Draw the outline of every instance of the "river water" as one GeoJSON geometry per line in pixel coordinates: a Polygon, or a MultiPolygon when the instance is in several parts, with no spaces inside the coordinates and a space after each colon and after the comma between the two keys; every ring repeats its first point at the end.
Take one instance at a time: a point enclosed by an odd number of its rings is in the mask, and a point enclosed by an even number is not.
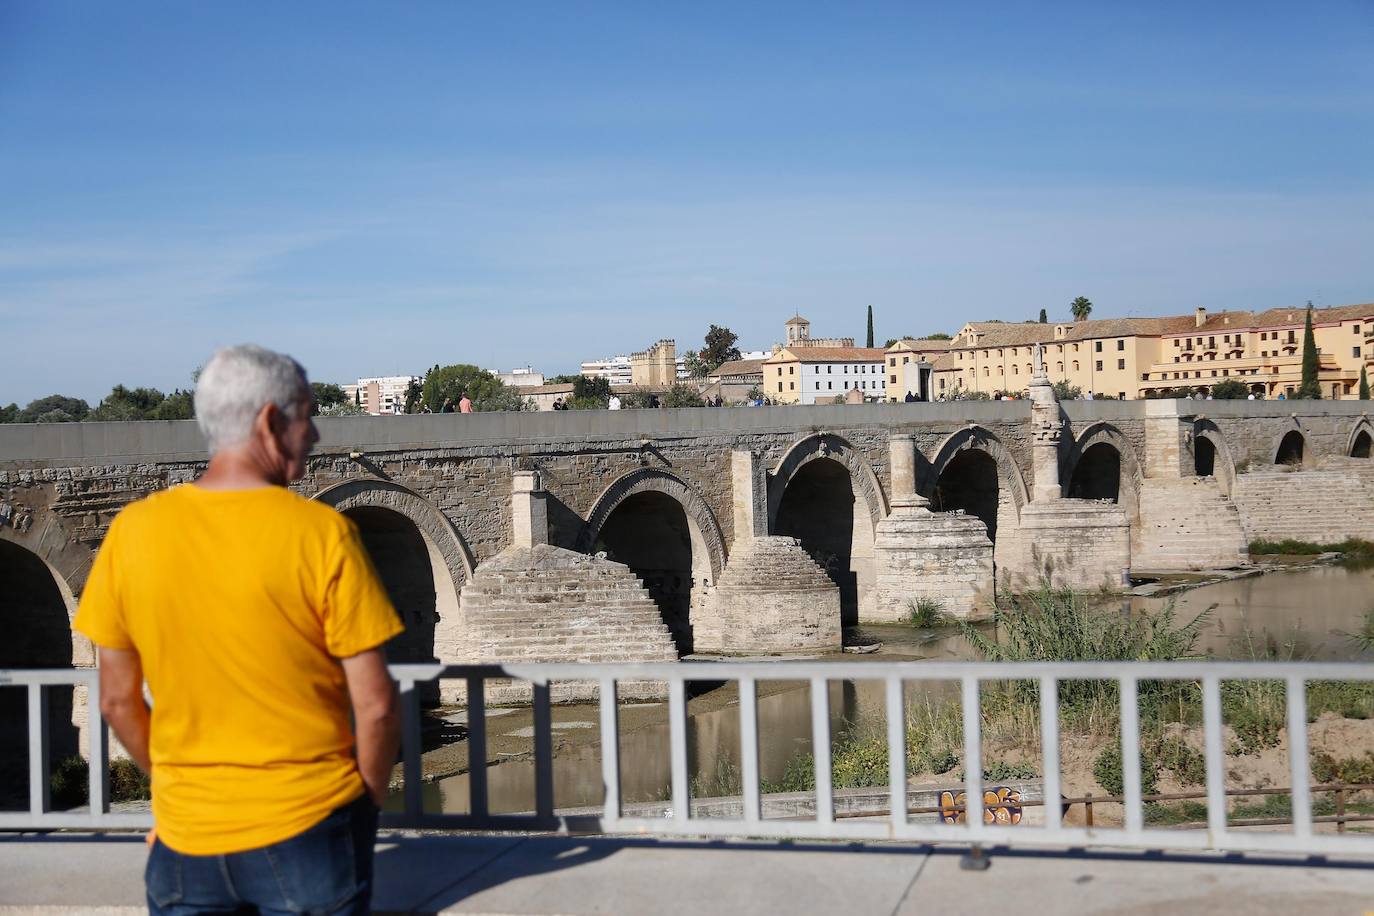
{"type": "MultiPolygon", "coordinates": [[[[1319,566],[1219,582],[1166,597],[1121,598],[1121,613],[1157,612],[1173,601],[1177,623],[1184,623],[1211,607],[1197,650],[1217,658],[1244,659],[1269,656],[1348,661],[1361,656],[1347,634],[1360,628],[1365,613],[1374,611],[1374,569],[1358,570],[1341,566],[1319,566]]],[[[811,751],[809,686],[801,682],[758,700],[761,779],[780,781],[792,760],[811,751]]],[[[665,723],[624,734],[619,742],[623,800],[628,803],[667,800],[670,777],[668,727],[665,723]]],[[[739,708],[728,702],[723,707],[691,715],[688,722],[689,767],[695,780],[710,788],[724,771],[739,765],[739,708]]],[[[974,657],[969,643],[951,629],[920,630],[900,625],[863,626],[864,633],[884,642],[881,651],[867,656],[843,656],[844,660],[961,659],[974,657]]],[[[831,732],[837,738],[855,731],[865,734],[885,727],[881,681],[846,681],[830,683],[831,732]]],[[[603,800],[599,746],[581,746],[555,757],[555,805],[561,807],[599,806],[603,800]]],[[[492,812],[532,811],[534,796],[533,761],[517,760],[488,767],[489,798],[492,812]]],[[[467,811],[468,781],[464,774],[426,785],[425,809],[455,813],[467,811]]],[[[955,683],[908,684],[907,703],[957,698],[955,683]]],[[[572,707],[570,719],[557,724],[563,728],[597,728],[596,706],[572,707]]],[[[501,726],[499,716],[487,721],[494,734],[501,726]]],[[[721,688],[733,700],[734,684],[721,688]]]]}

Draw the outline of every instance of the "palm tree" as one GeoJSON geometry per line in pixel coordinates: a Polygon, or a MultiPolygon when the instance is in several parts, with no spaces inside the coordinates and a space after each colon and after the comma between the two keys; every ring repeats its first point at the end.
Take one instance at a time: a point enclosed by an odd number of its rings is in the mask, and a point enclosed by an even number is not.
{"type": "Polygon", "coordinates": [[[1090,300],[1082,296],[1078,296],[1072,301],[1070,307],[1075,321],[1081,321],[1086,320],[1092,309],[1092,304],[1090,300]]]}

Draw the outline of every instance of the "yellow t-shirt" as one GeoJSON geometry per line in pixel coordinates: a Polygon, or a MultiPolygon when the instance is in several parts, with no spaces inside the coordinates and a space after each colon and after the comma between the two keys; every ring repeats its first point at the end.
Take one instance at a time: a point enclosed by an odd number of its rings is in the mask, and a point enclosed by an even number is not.
{"type": "Polygon", "coordinates": [[[351,521],[334,510],[278,487],[216,492],[185,484],[127,506],[113,521],[88,578],[73,626],[102,647],[137,650],[153,700],[150,741],[154,814],[159,836],[171,849],[188,854],[223,854],[272,844],[301,833],[362,793],[363,783],[356,765],[345,676],[338,660],[378,646],[403,629],[351,521]]]}

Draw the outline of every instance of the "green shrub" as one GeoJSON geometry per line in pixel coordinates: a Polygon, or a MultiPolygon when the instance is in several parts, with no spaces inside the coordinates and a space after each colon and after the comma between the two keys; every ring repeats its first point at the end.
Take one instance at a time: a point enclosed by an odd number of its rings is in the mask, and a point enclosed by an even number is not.
{"type": "MultiPolygon", "coordinates": [[[[1094,763],[1093,772],[1099,784],[1109,795],[1120,796],[1124,794],[1124,780],[1122,752],[1120,746],[1112,745],[1099,754],[1094,763]]],[[[1158,779],[1159,765],[1156,759],[1142,747],[1141,752],[1141,795],[1151,795],[1158,793],[1158,779]]]]}
{"type": "Polygon", "coordinates": [[[1374,751],[1366,751],[1363,756],[1338,759],[1326,752],[1314,755],[1311,764],[1312,777],[1319,783],[1374,784],[1374,751]]]}
{"type": "MultiPolygon", "coordinates": [[[[88,762],[83,758],[75,755],[66,758],[57,765],[50,778],[50,794],[54,807],[60,809],[89,805],[88,778],[89,773],[88,762]]],[[[133,761],[126,758],[118,758],[110,762],[110,800],[116,803],[151,799],[151,783],[149,778],[133,761]]]]}
{"type": "Polygon", "coordinates": [[[1205,756],[1178,737],[1163,739],[1154,755],[1161,767],[1173,773],[1181,786],[1204,785],[1206,780],[1205,756]]]}
{"type": "Polygon", "coordinates": [[[1274,680],[1232,680],[1221,683],[1221,692],[1223,719],[1234,731],[1237,745],[1230,749],[1231,753],[1253,754],[1267,748],[1277,747],[1286,724],[1285,683],[1274,680]]]}
{"type": "Polygon", "coordinates": [[[950,625],[952,621],[944,613],[944,606],[941,600],[923,597],[912,601],[908,601],[908,617],[906,622],[911,626],[918,629],[933,628],[950,625]]]}

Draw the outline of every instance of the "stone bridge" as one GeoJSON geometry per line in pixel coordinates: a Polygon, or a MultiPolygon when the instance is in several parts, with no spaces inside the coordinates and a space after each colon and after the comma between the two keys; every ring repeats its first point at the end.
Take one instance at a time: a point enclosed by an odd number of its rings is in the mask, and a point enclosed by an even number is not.
{"type": "MultiPolygon", "coordinates": [[[[922,597],[957,615],[985,613],[996,590],[1022,588],[1042,580],[1080,588],[1120,585],[1124,571],[1210,568],[1244,563],[1252,537],[1374,538],[1374,477],[1369,459],[1374,431],[1367,402],[1202,401],[1019,401],[875,405],[368,417],[319,420],[321,441],[298,490],[353,517],[409,629],[392,648],[396,660],[611,659],[672,657],[686,653],[798,653],[839,646],[841,625],[903,618],[922,597]]],[[[95,551],[116,512],[150,491],[193,480],[205,462],[194,422],[146,422],[0,426],[0,591],[8,636],[0,667],[92,664],[92,652],[67,627],[95,551]]]]}

